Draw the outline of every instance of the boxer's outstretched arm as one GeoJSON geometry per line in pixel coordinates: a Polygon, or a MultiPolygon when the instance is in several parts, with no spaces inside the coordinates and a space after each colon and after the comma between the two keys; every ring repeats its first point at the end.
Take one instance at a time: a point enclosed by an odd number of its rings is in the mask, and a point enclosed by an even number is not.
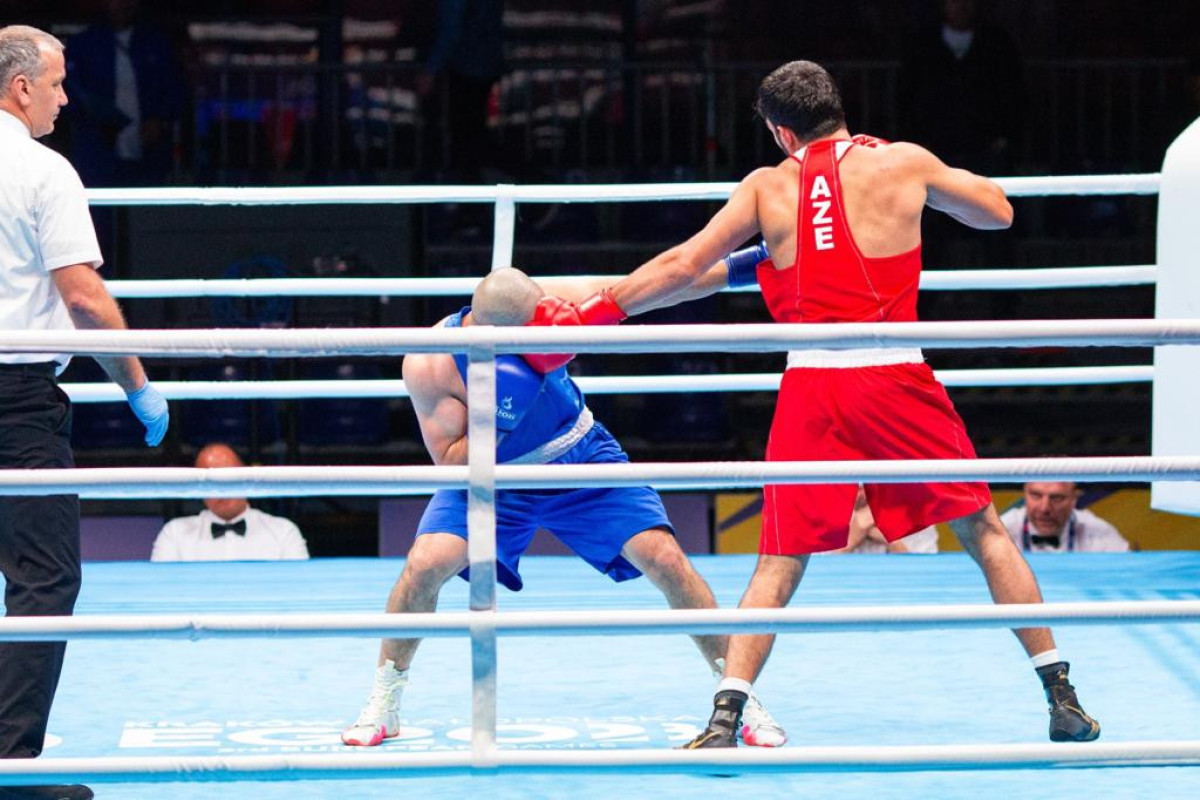
{"type": "Polygon", "coordinates": [[[701,296],[697,291],[709,293],[718,289],[699,284],[727,254],[759,232],[757,205],[757,186],[766,170],[756,170],[741,182],[727,202],[701,231],[683,243],[655,257],[613,286],[612,294],[620,308],[630,315],[671,305],[701,296]]]}
{"type": "MultiPolygon", "coordinates": [[[[554,280],[537,280],[546,294],[558,297],[573,303],[578,303],[589,296],[615,285],[622,280],[622,276],[598,276],[585,278],[566,278],[554,280]]],[[[667,307],[692,300],[700,299],[722,290],[728,285],[728,271],[723,260],[712,266],[685,288],[650,307],[643,309],[641,313],[659,308],[667,307]]]]}

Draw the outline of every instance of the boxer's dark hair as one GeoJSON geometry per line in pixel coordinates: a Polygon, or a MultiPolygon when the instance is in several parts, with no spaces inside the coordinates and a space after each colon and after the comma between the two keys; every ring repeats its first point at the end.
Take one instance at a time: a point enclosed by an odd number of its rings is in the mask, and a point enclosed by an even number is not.
{"type": "Polygon", "coordinates": [[[756,113],[771,124],[786,127],[802,140],[806,141],[826,136],[845,126],[845,116],[839,90],[831,75],[822,66],[810,61],[792,61],[776,69],[763,80],[758,90],[755,105],[756,113]]]}

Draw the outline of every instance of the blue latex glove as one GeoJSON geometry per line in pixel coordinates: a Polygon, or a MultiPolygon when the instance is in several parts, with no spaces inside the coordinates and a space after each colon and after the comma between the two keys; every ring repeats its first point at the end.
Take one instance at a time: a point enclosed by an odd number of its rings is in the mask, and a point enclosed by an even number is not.
{"type": "Polygon", "coordinates": [[[135,415],[146,428],[145,443],[150,446],[157,446],[165,436],[169,423],[169,411],[167,402],[164,396],[147,380],[141,388],[134,392],[127,394],[127,399],[135,415]]]}

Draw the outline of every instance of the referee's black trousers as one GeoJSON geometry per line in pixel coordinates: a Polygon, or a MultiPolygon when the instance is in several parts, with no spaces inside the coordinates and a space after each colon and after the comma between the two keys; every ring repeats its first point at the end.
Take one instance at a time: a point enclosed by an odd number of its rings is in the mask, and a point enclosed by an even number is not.
{"type": "MultiPolygon", "coordinates": [[[[5,603],[7,616],[71,615],[80,587],[79,501],[74,495],[8,497],[0,496],[0,570],[5,580],[5,603]]],[[[73,468],[74,464],[70,445],[71,410],[69,400],[56,383],[53,364],[17,365],[0,364],[0,469],[73,468]]],[[[66,642],[0,642],[0,758],[23,758],[39,756],[43,748],[47,722],[63,664],[66,642]]]]}

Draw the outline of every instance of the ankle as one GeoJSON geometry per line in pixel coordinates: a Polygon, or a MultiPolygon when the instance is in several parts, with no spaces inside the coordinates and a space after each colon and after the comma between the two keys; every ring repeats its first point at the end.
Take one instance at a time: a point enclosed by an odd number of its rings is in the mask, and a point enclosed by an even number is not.
{"type": "Polygon", "coordinates": [[[1035,668],[1035,672],[1042,681],[1043,688],[1049,689],[1051,686],[1062,685],[1069,685],[1069,663],[1064,661],[1058,661],[1035,668]]]}
{"type": "Polygon", "coordinates": [[[718,691],[714,698],[714,710],[709,722],[708,728],[721,728],[735,733],[740,726],[742,714],[748,699],[748,693],[734,689],[718,691]]]}
{"type": "Polygon", "coordinates": [[[1039,669],[1062,661],[1062,660],[1056,647],[1030,656],[1030,660],[1034,668],[1039,669]]]}

